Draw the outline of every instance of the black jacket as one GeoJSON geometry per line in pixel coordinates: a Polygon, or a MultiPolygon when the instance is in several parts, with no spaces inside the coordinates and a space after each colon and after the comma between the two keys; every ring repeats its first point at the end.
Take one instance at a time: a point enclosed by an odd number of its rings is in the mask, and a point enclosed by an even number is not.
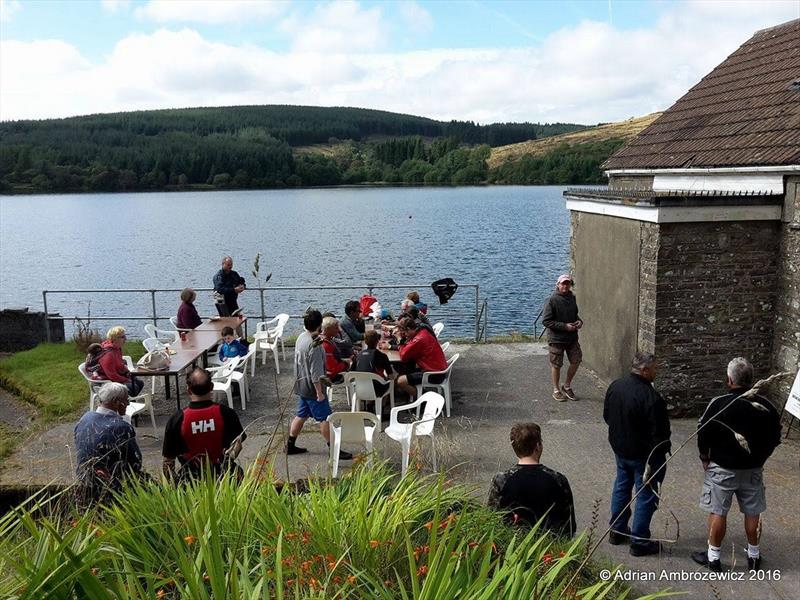
{"type": "Polygon", "coordinates": [[[554,293],[548,300],[544,307],[542,317],[543,325],[548,328],[548,343],[555,343],[572,344],[578,340],[578,331],[566,331],[566,324],[579,320],[576,298],[571,291],[565,294],[554,293]]]}
{"type": "Polygon", "coordinates": [[[670,438],[671,432],[666,403],[649,382],[638,374],[632,373],[613,382],[609,387],[605,396],[603,416],[609,428],[608,439],[613,450],[620,457],[633,460],[646,459],[655,446],[667,439],[666,443],[660,445],[654,456],[662,457],[671,449],[670,438]]]}
{"type": "Polygon", "coordinates": [[[698,428],[702,427],[697,436],[698,448],[702,459],[712,461],[725,469],[749,469],[762,467],[774,450],[780,443],[781,427],[779,414],[768,400],[758,395],[751,398],[738,399],[748,388],[738,388],[731,393],[712,399],[699,421],[698,428]],[[737,439],[735,433],[743,435],[747,449],[737,439]]]}

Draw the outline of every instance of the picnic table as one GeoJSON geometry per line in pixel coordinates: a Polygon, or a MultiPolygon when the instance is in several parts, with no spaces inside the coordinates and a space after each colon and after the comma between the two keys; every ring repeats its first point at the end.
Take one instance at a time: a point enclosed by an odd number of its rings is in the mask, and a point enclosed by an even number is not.
{"type": "Polygon", "coordinates": [[[170,398],[170,377],[175,377],[175,385],[177,410],[181,410],[180,399],[180,384],[179,377],[180,373],[193,364],[200,358],[204,367],[208,365],[206,352],[219,342],[222,338],[221,330],[228,325],[234,329],[246,322],[246,317],[212,317],[193,330],[185,333],[183,339],[179,339],[177,343],[171,343],[166,345],[170,355],[170,366],[166,369],[150,370],[139,367],[132,371],[133,375],[149,377],[164,377],[166,398],[170,398]]]}

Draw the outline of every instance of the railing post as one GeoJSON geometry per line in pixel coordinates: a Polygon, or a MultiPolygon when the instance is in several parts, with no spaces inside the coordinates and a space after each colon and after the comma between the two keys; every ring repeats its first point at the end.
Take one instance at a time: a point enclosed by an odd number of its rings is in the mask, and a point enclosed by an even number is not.
{"type": "Polygon", "coordinates": [[[49,316],[47,302],[47,291],[44,289],[42,293],[43,297],[44,322],[46,342],[51,342],[49,323],[49,316]]]}
{"type": "Polygon", "coordinates": [[[260,295],[261,317],[261,322],[266,321],[265,309],[264,294],[264,287],[260,288],[259,287],[260,295]]]}
{"type": "Polygon", "coordinates": [[[479,320],[480,316],[479,309],[480,311],[479,302],[479,285],[475,285],[475,341],[478,342],[479,340],[479,320]]]}
{"type": "Polygon", "coordinates": [[[152,312],[153,322],[156,327],[158,326],[157,319],[157,313],[155,296],[156,290],[150,289],[151,298],[152,312]]]}
{"type": "Polygon", "coordinates": [[[484,334],[483,339],[485,344],[488,340],[488,301],[484,300],[484,334]]]}

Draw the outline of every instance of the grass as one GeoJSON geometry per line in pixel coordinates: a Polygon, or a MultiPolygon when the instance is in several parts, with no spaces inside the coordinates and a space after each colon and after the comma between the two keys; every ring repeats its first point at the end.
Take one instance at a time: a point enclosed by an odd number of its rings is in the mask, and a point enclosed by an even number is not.
{"type": "MultiPolygon", "coordinates": [[[[55,422],[76,416],[87,404],[88,385],[77,370],[77,365],[85,360],[85,354],[78,352],[73,343],[43,343],[32,349],[19,352],[0,360],[0,385],[18,398],[36,407],[42,423],[55,422]]],[[[123,354],[130,355],[135,361],[145,353],[140,342],[132,340],[124,346],[123,354]]]]}
{"type": "Polygon", "coordinates": [[[63,495],[61,511],[35,502],[0,519],[0,598],[150,598],[274,598],[399,599],[527,600],[531,598],[597,599],[626,597],[630,590],[612,582],[595,581],[594,568],[568,585],[585,551],[585,539],[559,540],[534,529],[528,532],[508,528],[499,514],[473,501],[469,489],[450,485],[442,476],[398,478],[383,465],[371,467],[360,465],[337,481],[309,480],[305,494],[282,488],[268,475],[271,466],[262,462],[251,470],[240,485],[227,478],[219,482],[209,479],[179,488],[166,481],[135,484],[124,490],[118,502],[84,511],[70,510],[63,495]]]}

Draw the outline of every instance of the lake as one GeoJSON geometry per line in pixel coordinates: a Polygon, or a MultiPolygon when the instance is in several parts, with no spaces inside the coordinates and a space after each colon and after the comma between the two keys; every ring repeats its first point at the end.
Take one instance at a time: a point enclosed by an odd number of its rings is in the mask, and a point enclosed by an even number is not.
{"type": "MultiPolygon", "coordinates": [[[[334,291],[268,292],[267,313],[300,314],[309,304],[341,315],[345,301],[362,295],[364,285],[425,284],[446,276],[461,284],[480,284],[480,296],[489,302],[489,335],[500,335],[512,331],[531,332],[533,320],[553,288],[556,276],[568,266],[569,218],[560,186],[494,186],[446,188],[351,188],[209,192],[0,196],[0,306],[42,308],[42,289],[155,288],[209,287],[223,255],[232,255],[235,269],[253,286],[252,263],[257,252],[263,253],[261,275],[272,272],[271,286],[354,285],[358,289],[334,291]]],[[[93,316],[145,316],[152,313],[150,295],[56,295],[48,296],[48,310],[66,315],[86,315],[90,300],[93,316]]],[[[446,322],[445,336],[474,334],[474,290],[461,288],[447,305],[441,307],[429,287],[419,289],[422,299],[431,306],[432,318],[446,322]]],[[[159,315],[173,315],[179,303],[177,293],[157,294],[159,315]]],[[[397,311],[405,290],[376,292],[384,307],[397,311]]],[[[240,303],[250,315],[260,311],[258,292],[242,293],[240,303]]],[[[202,315],[214,313],[210,293],[200,292],[196,303],[202,315]]],[[[96,321],[94,325],[103,331],[113,323],[96,321]]]]}

